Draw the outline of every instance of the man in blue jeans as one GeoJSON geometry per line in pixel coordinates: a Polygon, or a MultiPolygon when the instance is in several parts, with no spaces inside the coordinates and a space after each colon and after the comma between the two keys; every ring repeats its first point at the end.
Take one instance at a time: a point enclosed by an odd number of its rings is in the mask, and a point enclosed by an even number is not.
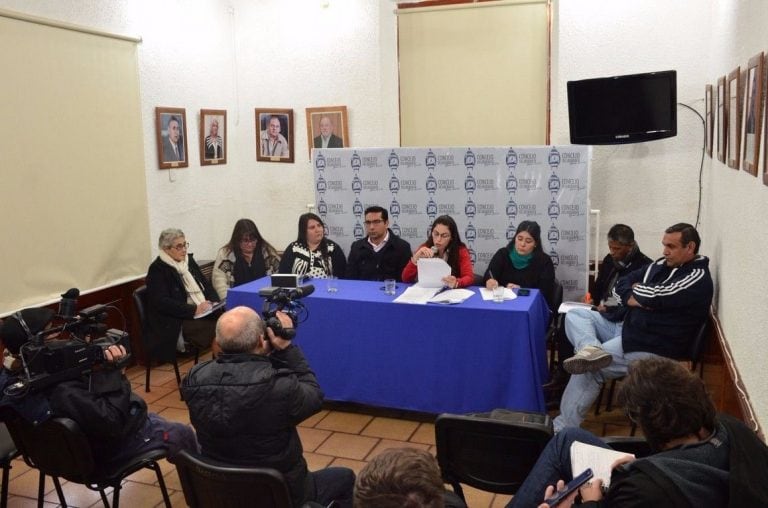
{"type": "Polygon", "coordinates": [[[618,280],[613,293],[618,303],[625,308],[624,322],[615,322],[605,318],[601,313],[587,309],[578,309],[568,312],[565,319],[566,335],[578,353],[563,362],[563,368],[572,375],[564,392],[560,406],[561,413],[554,421],[555,432],[570,426],[578,427],[596,398],[605,379],[623,378],[631,361],[652,356],[662,356],[675,359],[689,358],[691,344],[696,332],[706,320],[713,294],[713,285],[708,266],[709,259],[698,254],[701,241],[697,230],[689,224],[681,223],[667,228],[663,237],[663,257],[646,267],[634,271],[618,280]]]}
{"type": "MultiPolygon", "coordinates": [[[[596,478],[578,491],[582,505],[630,507],[768,506],[768,447],[746,425],[730,416],[717,414],[702,380],[675,361],[660,357],[651,357],[633,363],[619,393],[619,400],[625,407],[630,418],[639,425],[653,453],[649,457],[634,459],[630,456],[615,462],[609,488],[604,492],[601,487],[605,479],[596,478]]],[[[601,439],[580,428],[565,428],[551,439],[523,484],[510,502],[509,507],[539,507],[546,488],[561,479],[568,481],[573,477],[570,458],[571,443],[578,441],[609,449],[601,439]]],[[[570,506],[577,497],[575,493],[557,506],[570,506]]]]}

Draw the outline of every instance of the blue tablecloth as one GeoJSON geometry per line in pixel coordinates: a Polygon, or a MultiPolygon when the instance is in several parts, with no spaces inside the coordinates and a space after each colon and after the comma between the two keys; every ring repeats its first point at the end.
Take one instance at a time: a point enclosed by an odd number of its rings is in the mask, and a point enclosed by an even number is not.
{"type": "MultiPolygon", "coordinates": [[[[339,280],[337,293],[327,293],[325,280],[315,280],[316,292],[300,300],[308,311],[306,321],[300,323],[295,344],[303,350],[328,400],[347,401],[376,406],[437,413],[485,411],[500,408],[543,411],[545,406],[541,386],[547,379],[545,334],[550,313],[544,299],[537,290],[531,290],[530,295],[501,303],[483,300],[477,287],[471,288],[476,294],[458,305],[430,304],[425,305],[392,303],[408,285],[399,282],[396,296],[385,295],[382,282],[339,280]]],[[[257,291],[270,284],[268,277],[228,290],[227,308],[244,305],[261,312],[263,301],[257,291]]]]}

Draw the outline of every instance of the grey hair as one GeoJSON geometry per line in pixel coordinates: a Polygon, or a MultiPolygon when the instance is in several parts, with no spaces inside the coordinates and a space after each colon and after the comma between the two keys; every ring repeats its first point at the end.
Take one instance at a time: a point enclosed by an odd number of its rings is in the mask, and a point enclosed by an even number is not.
{"type": "Polygon", "coordinates": [[[174,240],[180,237],[184,237],[185,235],[183,231],[177,228],[167,228],[161,232],[158,242],[158,247],[162,250],[164,250],[171,247],[174,240]]]}
{"type": "Polygon", "coordinates": [[[222,324],[222,319],[220,318],[216,326],[216,340],[223,352],[232,354],[245,353],[251,353],[256,349],[260,337],[266,334],[266,327],[264,322],[255,312],[246,314],[238,326],[233,329],[231,324],[227,327],[222,324]],[[225,333],[225,328],[229,328],[228,333],[225,333]]]}

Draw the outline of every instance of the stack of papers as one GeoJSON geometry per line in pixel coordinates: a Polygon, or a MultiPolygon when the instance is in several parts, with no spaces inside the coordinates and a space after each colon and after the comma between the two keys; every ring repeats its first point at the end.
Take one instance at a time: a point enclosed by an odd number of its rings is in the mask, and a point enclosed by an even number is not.
{"type": "Polygon", "coordinates": [[[473,291],[466,289],[455,289],[443,291],[442,287],[435,288],[429,287],[422,287],[420,282],[419,284],[409,287],[398,297],[393,301],[399,303],[410,303],[421,304],[434,303],[457,304],[462,302],[473,295],[473,291]]]}
{"type": "MultiPolygon", "coordinates": [[[[513,290],[509,288],[504,288],[504,293],[503,300],[512,300],[517,298],[517,294],[513,290]]],[[[484,301],[485,300],[493,300],[493,291],[486,288],[480,288],[480,293],[484,301]]]]}
{"type": "Polygon", "coordinates": [[[558,313],[564,314],[571,310],[578,308],[585,308],[593,310],[596,310],[597,308],[591,304],[581,302],[571,301],[565,301],[567,302],[562,302],[558,309],[558,313]]]}
{"type": "Polygon", "coordinates": [[[439,289],[444,287],[443,278],[451,275],[451,268],[442,258],[422,258],[418,260],[417,268],[418,270],[417,276],[418,280],[418,285],[424,288],[435,288],[439,289]]]}

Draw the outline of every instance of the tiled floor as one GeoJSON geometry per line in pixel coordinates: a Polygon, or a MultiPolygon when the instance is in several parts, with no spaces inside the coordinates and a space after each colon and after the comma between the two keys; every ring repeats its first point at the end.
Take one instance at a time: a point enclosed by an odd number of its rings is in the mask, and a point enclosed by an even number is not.
{"type": "MultiPolygon", "coordinates": [[[[331,465],[346,466],[357,472],[375,455],[387,448],[405,446],[425,449],[435,454],[434,426],[427,415],[404,414],[392,411],[384,411],[334,404],[302,423],[299,430],[310,471],[331,465]]],[[[185,403],[181,401],[172,368],[166,365],[153,369],[151,377],[151,393],[144,393],[144,370],[140,367],[130,368],[127,374],[136,392],[146,400],[151,410],[170,420],[189,423],[189,417],[185,403]]],[[[151,507],[164,505],[153,471],[144,470],[127,478],[121,494],[121,507],[151,507]]],[[[38,474],[17,458],[11,471],[9,507],[36,507],[37,497],[38,474]]],[[[592,416],[585,422],[584,427],[600,435],[627,435],[629,431],[628,421],[619,408],[609,412],[603,412],[597,417],[592,416]]],[[[62,482],[67,502],[72,507],[102,506],[98,493],[76,484],[62,482]]],[[[493,508],[505,506],[510,496],[496,495],[467,487],[465,493],[470,508],[493,508]]],[[[177,474],[173,466],[163,460],[162,468],[173,506],[186,506],[177,474]]],[[[52,483],[48,479],[45,497],[47,507],[58,506],[58,498],[52,483]]],[[[188,361],[180,366],[185,373],[193,363],[188,361]]]]}

